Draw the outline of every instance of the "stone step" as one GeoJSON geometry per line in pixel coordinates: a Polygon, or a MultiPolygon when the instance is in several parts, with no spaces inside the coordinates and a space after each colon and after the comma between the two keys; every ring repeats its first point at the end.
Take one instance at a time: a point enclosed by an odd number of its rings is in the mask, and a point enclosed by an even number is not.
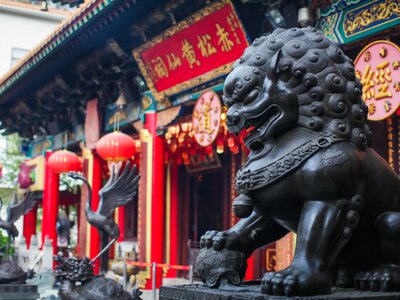
{"type": "Polygon", "coordinates": [[[1,284],[0,287],[0,300],[36,300],[39,298],[38,287],[37,285],[19,284],[1,284]]]}

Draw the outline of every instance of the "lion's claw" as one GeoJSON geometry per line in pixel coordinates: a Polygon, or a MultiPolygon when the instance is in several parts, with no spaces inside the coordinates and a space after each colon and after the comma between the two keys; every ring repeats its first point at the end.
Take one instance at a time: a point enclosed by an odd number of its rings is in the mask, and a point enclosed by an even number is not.
{"type": "Polygon", "coordinates": [[[229,235],[224,231],[220,232],[214,230],[212,231],[208,231],[201,237],[200,244],[200,245],[203,249],[204,247],[209,248],[213,247],[214,250],[219,251],[223,249],[225,245],[226,239],[227,239],[229,235]]]}
{"type": "Polygon", "coordinates": [[[219,251],[225,248],[231,250],[242,252],[247,248],[249,236],[245,235],[241,236],[241,235],[235,232],[223,231],[218,231],[212,230],[214,231],[208,231],[202,236],[200,240],[200,244],[201,248],[212,248],[217,251],[219,251]]]}
{"type": "Polygon", "coordinates": [[[400,276],[400,272],[396,267],[390,274],[388,267],[379,267],[369,272],[361,272],[357,274],[354,278],[354,284],[356,289],[360,290],[379,291],[383,292],[396,291],[400,290],[400,285],[398,279],[400,276]]]}
{"type": "Polygon", "coordinates": [[[281,296],[304,296],[314,294],[324,294],[330,291],[326,290],[326,286],[329,286],[329,275],[325,274],[314,273],[310,270],[306,270],[291,266],[281,271],[266,273],[261,282],[261,289],[262,293],[267,294],[281,296]],[[301,282],[301,285],[298,283],[301,282]]]}
{"type": "Polygon", "coordinates": [[[200,244],[201,248],[205,248],[204,247],[208,248],[212,247],[213,241],[214,236],[219,232],[215,230],[211,230],[213,231],[208,231],[202,236],[200,240],[200,244]]]}
{"type": "Polygon", "coordinates": [[[226,232],[219,232],[213,237],[212,241],[212,245],[214,249],[214,250],[218,251],[223,249],[224,248],[226,239],[228,235],[226,232]]]}

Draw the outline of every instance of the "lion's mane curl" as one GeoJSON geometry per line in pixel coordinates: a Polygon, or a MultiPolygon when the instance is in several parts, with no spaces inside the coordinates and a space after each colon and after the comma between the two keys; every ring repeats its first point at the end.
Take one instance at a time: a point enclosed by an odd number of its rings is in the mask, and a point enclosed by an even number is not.
{"type": "Polygon", "coordinates": [[[309,28],[276,29],[272,34],[258,38],[253,43],[236,63],[234,67],[242,64],[256,67],[267,73],[270,61],[280,49],[280,58],[277,66],[279,78],[294,94],[298,95],[299,109],[299,118],[298,125],[316,131],[328,131],[342,138],[350,140],[361,149],[365,149],[369,143],[370,131],[366,123],[368,109],[362,100],[362,87],[355,75],[355,70],[352,60],[346,56],[336,43],[326,38],[314,28],[309,28]]]}

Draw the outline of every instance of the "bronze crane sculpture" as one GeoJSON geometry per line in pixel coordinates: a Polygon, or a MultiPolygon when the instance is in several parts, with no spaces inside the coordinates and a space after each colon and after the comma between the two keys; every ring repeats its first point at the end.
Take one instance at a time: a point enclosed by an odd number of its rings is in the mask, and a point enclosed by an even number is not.
{"type": "Polygon", "coordinates": [[[72,179],[80,179],[87,186],[88,192],[87,200],[85,210],[86,217],[88,222],[102,232],[103,234],[103,249],[96,258],[92,259],[93,262],[110,247],[119,237],[120,233],[119,227],[112,217],[115,209],[128,203],[136,196],[140,177],[137,173],[136,164],[131,167],[130,162],[127,162],[125,167],[122,172],[117,171],[113,168],[109,179],[99,192],[100,201],[97,210],[94,212],[91,206],[92,193],[92,189],[87,179],[83,176],[77,173],[67,173],[72,179]],[[106,247],[104,243],[108,240],[107,236],[108,235],[113,239],[106,247]]]}
{"type": "MultiPolygon", "coordinates": [[[[23,201],[19,202],[14,200],[14,201],[7,209],[7,215],[6,220],[0,220],[0,228],[4,229],[7,233],[9,238],[9,242],[8,244],[12,243],[19,233],[17,229],[13,223],[18,220],[21,216],[29,212],[35,205],[38,198],[32,193],[28,193],[23,201]]],[[[0,210],[2,209],[3,203],[2,199],[0,197],[0,210]]]]}
{"type": "Polygon", "coordinates": [[[126,292],[121,285],[110,279],[103,277],[105,275],[95,276],[93,272],[94,266],[94,262],[118,239],[120,232],[118,225],[112,217],[113,213],[116,208],[127,204],[136,196],[140,177],[137,173],[136,165],[132,166],[128,161],[123,171],[112,169],[111,175],[107,182],[99,192],[100,201],[96,212],[91,208],[92,190],[91,186],[86,178],[79,174],[75,173],[66,173],[74,179],[80,179],[87,186],[88,192],[85,213],[88,222],[102,232],[103,240],[103,245],[102,249],[95,258],[90,259],[86,257],[81,258],[56,256],[55,259],[57,266],[54,275],[62,282],[59,291],[59,298],[65,300],[97,299],[120,300],[139,300],[141,292],[137,289],[133,289],[130,293],[126,292]],[[108,234],[112,238],[111,242],[105,245],[108,241],[108,234]]]}

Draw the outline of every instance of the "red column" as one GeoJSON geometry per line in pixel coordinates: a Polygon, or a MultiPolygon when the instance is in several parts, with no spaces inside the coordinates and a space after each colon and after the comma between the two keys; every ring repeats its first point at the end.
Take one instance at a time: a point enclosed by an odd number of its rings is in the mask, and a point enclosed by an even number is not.
{"type": "Polygon", "coordinates": [[[247,260],[248,267],[247,268],[244,280],[251,280],[255,279],[254,275],[255,271],[254,264],[254,252],[247,260]]]}
{"type": "MultiPolygon", "coordinates": [[[[151,208],[147,207],[146,209],[151,209],[151,252],[150,256],[151,262],[163,263],[164,255],[164,247],[165,215],[164,195],[165,193],[165,169],[164,160],[165,156],[164,149],[164,139],[156,134],[157,123],[157,114],[154,112],[150,112],[146,114],[146,120],[145,127],[153,137],[152,177],[152,189],[151,208]]],[[[157,269],[156,284],[157,289],[162,283],[162,273],[160,269],[157,269]]],[[[151,280],[149,280],[147,284],[151,284],[151,280]]]]}
{"type": "Polygon", "coordinates": [[[28,249],[30,245],[31,236],[36,234],[36,229],[37,211],[37,207],[35,206],[32,210],[23,216],[23,236],[25,237],[28,249]]]}
{"type": "Polygon", "coordinates": [[[52,241],[54,254],[58,253],[57,252],[57,242],[56,221],[58,212],[59,182],[59,175],[52,170],[48,165],[48,160],[52,152],[47,150],[46,155],[45,171],[44,180],[44,188],[42,205],[43,207],[42,234],[42,243],[43,245],[46,235],[52,241]]]}
{"type": "MultiPolygon", "coordinates": [[[[89,164],[89,168],[92,168],[88,170],[89,178],[92,188],[92,198],[91,200],[92,208],[95,212],[97,210],[99,203],[99,197],[98,193],[102,186],[102,160],[95,150],[92,151],[93,159],[93,165],[89,164]]],[[[90,226],[90,258],[94,258],[100,251],[100,236],[98,231],[96,227],[90,226]]],[[[100,261],[98,259],[95,264],[94,269],[96,275],[99,271],[99,265],[100,261]]]]}
{"type": "Polygon", "coordinates": [[[119,226],[120,230],[120,235],[118,239],[118,242],[121,242],[125,240],[124,232],[125,230],[125,207],[123,206],[118,208],[118,218],[117,222],[119,226]]]}
{"type": "MultiPolygon", "coordinates": [[[[178,164],[172,163],[170,167],[170,265],[178,265],[178,236],[180,232],[178,226],[178,218],[179,214],[178,213],[178,164]]],[[[168,276],[173,278],[177,276],[177,270],[172,269],[168,272],[168,276]]]]}

